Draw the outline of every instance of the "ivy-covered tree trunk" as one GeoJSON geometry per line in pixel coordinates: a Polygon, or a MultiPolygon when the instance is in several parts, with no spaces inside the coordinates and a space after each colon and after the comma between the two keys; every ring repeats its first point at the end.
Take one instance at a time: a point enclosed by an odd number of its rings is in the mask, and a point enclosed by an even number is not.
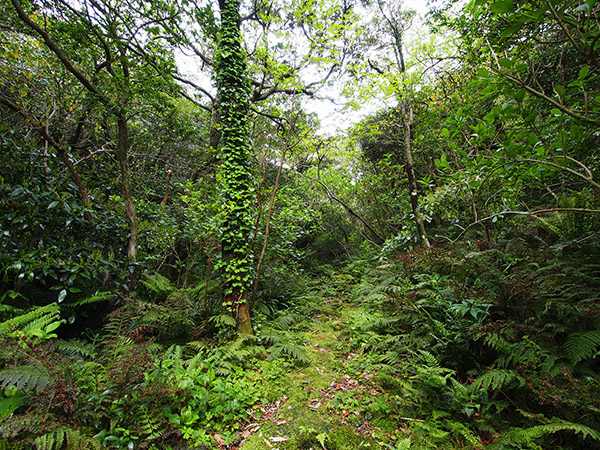
{"type": "Polygon", "coordinates": [[[249,112],[250,84],[247,75],[247,64],[240,31],[240,0],[219,0],[221,15],[221,28],[215,58],[215,71],[220,109],[221,136],[219,150],[220,165],[219,178],[222,188],[225,216],[223,227],[222,247],[224,294],[223,307],[235,317],[239,333],[252,333],[252,329],[248,301],[248,293],[251,282],[250,249],[250,235],[253,225],[254,190],[251,169],[250,133],[248,124],[249,112]]]}

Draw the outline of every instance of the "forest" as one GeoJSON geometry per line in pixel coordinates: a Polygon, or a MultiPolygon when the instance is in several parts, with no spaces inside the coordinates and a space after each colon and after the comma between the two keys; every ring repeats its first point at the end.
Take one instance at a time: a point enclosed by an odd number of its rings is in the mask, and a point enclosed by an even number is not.
{"type": "Polygon", "coordinates": [[[400,0],[0,0],[0,450],[385,449],[600,449],[600,5],[597,0],[429,0],[419,13],[400,0]]]}

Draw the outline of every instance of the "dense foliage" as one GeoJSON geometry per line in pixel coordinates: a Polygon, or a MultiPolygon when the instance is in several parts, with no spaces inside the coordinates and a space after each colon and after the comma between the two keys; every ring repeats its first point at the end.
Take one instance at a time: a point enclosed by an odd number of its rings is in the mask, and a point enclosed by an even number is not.
{"type": "Polygon", "coordinates": [[[600,6],[596,0],[485,0],[432,2],[426,23],[395,1],[103,1],[0,1],[0,449],[101,449],[272,448],[446,448],[600,448],[600,195],[598,145],[600,141],[600,6]],[[331,137],[319,131],[319,118],[305,106],[334,89],[348,111],[379,105],[374,112],[331,137]],[[269,420],[277,427],[300,423],[294,435],[267,440],[255,428],[269,420]],[[333,431],[309,416],[320,408],[332,417],[333,431]],[[289,417],[275,414],[289,399],[289,417]],[[184,64],[196,64],[194,76],[184,64]]]}

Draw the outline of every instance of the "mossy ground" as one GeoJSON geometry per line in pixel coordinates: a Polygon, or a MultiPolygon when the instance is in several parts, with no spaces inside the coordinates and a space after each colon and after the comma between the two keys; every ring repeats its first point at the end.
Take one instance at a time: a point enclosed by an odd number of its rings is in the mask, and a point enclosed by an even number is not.
{"type": "MultiPolygon", "coordinates": [[[[370,403],[382,393],[372,384],[373,374],[357,374],[355,368],[350,367],[349,361],[360,356],[350,352],[342,335],[353,306],[340,300],[330,300],[327,306],[305,328],[301,336],[302,345],[311,363],[303,367],[294,367],[281,361],[263,361],[257,374],[261,381],[260,388],[267,403],[256,408],[252,415],[256,420],[245,428],[245,441],[240,445],[241,450],[306,449],[336,449],[381,448],[385,446],[375,434],[372,421],[378,419],[364,410],[364,398],[370,403]]],[[[376,430],[380,433],[385,431],[380,425],[376,430]]]]}

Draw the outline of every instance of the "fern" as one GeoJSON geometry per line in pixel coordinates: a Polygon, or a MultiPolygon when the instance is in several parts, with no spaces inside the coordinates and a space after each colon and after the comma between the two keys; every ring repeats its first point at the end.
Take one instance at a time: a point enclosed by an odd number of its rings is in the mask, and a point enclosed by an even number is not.
{"type": "Polygon", "coordinates": [[[154,292],[160,297],[165,297],[172,292],[176,290],[172,285],[170,280],[166,277],[157,273],[152,276],[149,275],[145,275],[141,282],[145,287],[154,292]]]}
{"type": "Polygon", "coordinates": [[[97,351],[93,344],[78,340],[65,341],[63,340],[58,340],[53,343],[53,348],[56,353],[75,358],[80,360],[97,358],[97,351]]]}
{"type": "Polygon", "coordinates": [[[217,326],[235,327],[236,326],[236,322],[234,318],[230,315],[225,313],[221,314],[215,315],[210,318],[210,321],[214,323],[217,326]]]}
{"type": "Polygon", "coordinates": [[[7,335],[16,331],[22,331],[26,334],[33,330],[42,330],[51,324],[60,321],[60,308],[57,302],[41,307],[37,307],[25,313],[10,319],[4,322],[0,323],[0,335],[7,335]]]}
{"type": "Polygon", "coordinates": [[[469,392],[475,392],[481,389],[486,389],[497,390],[506,386],[516,380],[521,387],[525,382],[524,378],[515,370],[503,369],[492,369],[476,378],[469,386],[469,392]]]}
{"type": "Polygon", "coordinates": [[[9,442],[8,440],[0,438],[0,450],[16,450],[21,448],[23,447],[19,447],[15,448],[14,444],[9,442]]]}
{"type": "Polygon", "coordinates": [[[395,447],[390,447],[391,449],[396,450],[409,450],[411,447],[411,439],[409,438],[403,438],[405,439],[401,439],[396,442],[395,447]]]}
{"type": "Polygon", "coordinates": [[[575,364],[585,359],[587,359],[593,356],[597,353],[600,346],[600,330],[591,330],[587,331],[580,331],[572,333],[568,336],[564,345],[564,351],[568,358],[575,364]]]}
{"type": "Polygon", "coordinates": [[[274,360],[284,356],[290,357],[296,361],[302,363],[307,364],[311,361],[309,359],[299,346],[290,343],[279,343],[268,348],[267,350],[269,354],[269,359],[274,360]]]}
{"type": "Polygon", "coordinates": [[[421,358],[428,366],[433,367],[439,367],[440,365],[438,360],[434,355],[427,351],[423,350],[419,350],[415,355],[422,357],[421,358]]]}
{"type": "Polygon", "coordinates": [[[15,386],[19,389],[29,390],[39,392],[49,386],[53,380],[46,368],[38,364],[32,363],[2,370],[0,372],[0,388],[3,388],[7,386],[15,386]]]}
{"type": "Polygon", "coordinates": [[[142,418],[139,424],[141,430],[145,436],[144,440],[151,441],[159,437],[164,434],[168,430],[168,426],[164,423],[160,423],[147,409],[148,408],[143,408],[141,412],[142,418]]]}
{"type": "Polygon", "coordinates": [[[476,435],[468,428],[464,425],[462,423],[450,420],[446,420],[445,424],[451,433],[455,436],[462,436],[466,442],[473,446],[477,444],[478,440],[476,435]]]}
{"type": "Polygon", "coordinates": [[[378,317],[370,321],[367,328],[368,330],[377,331],[383,331],[388,329],[393,328],[398,325],[398,319],[391,317],[378,317]]]}
{"type": "Polygon", "coordinates": [[[77,429],[61,427],[36,438],[34,442],[36,446],[36,450],[101,450],[102,446],[98,441],[82,434],[77,429]]]}
{"type": "Polygon", "coordinates": [[[71,302],[65,304],[64,306],[68,308],[73,308],[81,306],[90,304],[99,303],[113,299],[117,296],[114,293],[106,291],[97,292],[94,295],[78,300],[71,302]]]}
{"type": "Polygon", "coordinates": [[[264,327],[260,329],[259,337],[261,342],[269,346],[277,344],[284,342],[286,338],[285,334],[278,330],[268,327],[264,327]]]}
{"type": "Polygon", "coordinates": [[[584,439],[588,437],[595,440],[600,440],[600,432],[597,431],[587,426],[580,424],[563,420],[555,417],[550,423],[538,425],[527,428],[514,428],[509,431],[506,436],[497,443],[498,448],[505,448],[504,445],[509,442],[513,445],[517,445],[538,439],[562,431],[570,431],[576,434],[581,434],[584,439]]]}
{"type": "Polygon", "coordinates": [[[25,435],[31,435],[38,436],[42,434],[42,430],[48,423],[52,423],[52,415],[44,416],[41,414],[17,414],[10,417],[10,420],[6,420],[0,421],[0,437],[7,439],[14,442],[14,438],[19,438],[25,435]]]}
{"type": "Polygon", "coordinates": [[[271,321],[272,328],[280,330],[287,330],[294,324],[300,321],[300,317],[296,314],[292,313],[281,313],[275,319],[271,321]]]}

